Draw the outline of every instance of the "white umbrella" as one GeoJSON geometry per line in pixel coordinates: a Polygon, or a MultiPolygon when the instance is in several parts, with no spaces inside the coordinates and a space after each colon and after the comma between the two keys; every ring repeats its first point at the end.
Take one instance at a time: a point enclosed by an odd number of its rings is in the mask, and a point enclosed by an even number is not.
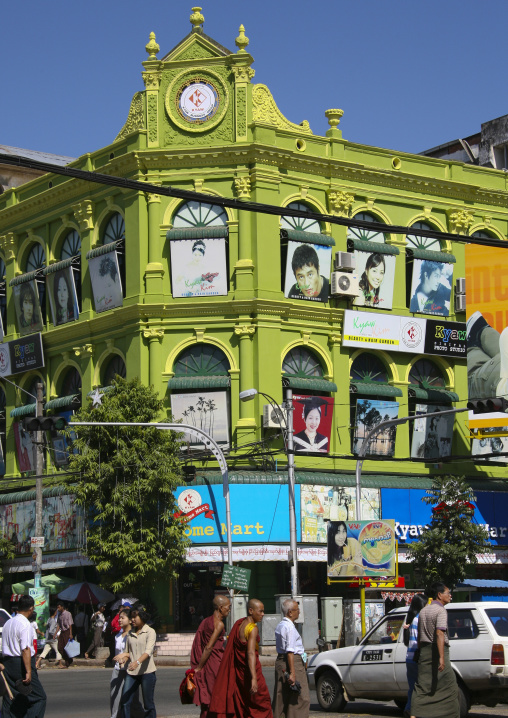
{"type": "Polygon", "coordinates": [[[67,601],[76,601],[80,603],[86,603],[89,601],[94,604],[101,603],[107,603],[115,599],[115,595],[101,588],[95,584],[86,582],[81,582],[70,586],[66,589],[58,594],[58,597],[67,601]]]}
{"type": "Polygon", "coordinates": [[[131,607],[140,600],[135,597],[125,594],[123,595],[119,595],[121,596],[114,602],[110,608],[113,610],[115,610],[126,603],[129,603],[131,607]]]}

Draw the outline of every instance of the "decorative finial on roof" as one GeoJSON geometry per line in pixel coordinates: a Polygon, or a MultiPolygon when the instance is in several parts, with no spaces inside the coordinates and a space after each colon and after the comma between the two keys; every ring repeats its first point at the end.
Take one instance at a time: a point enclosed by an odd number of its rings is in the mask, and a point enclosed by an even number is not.
{"type": "Polygon", "coordinates": [[[146,51],[149,55],[149,59],[153,60],[158,58],[156,56],[160,49],[160,47],[155,40],[156,36],[154,32],[151,32],[149,36],[149,41],[145,47],[146,51]]]}
{"type": "Polygon", "coordinates": [[[325,111],[325,115],[328,119],[329,126],[333,129],[337,129],[341,119],[344,113],[344,111],[340,109],[329,109],[325,111]]]}
{"type": "Polygon", "coordinates": [[[239,28],[239,36],[236,38],[235,43],[239,49],[237,53],[244,53],[246,52],[245,48],[249,45],[249,39],[245,35],[245,29],[242,23],[239,28]]]}
{"type": "Polygon", "coordinates": [[[192,10],[193,11],[190,17],[190,21],[193,26],[192,32],[203,32],[202,26],[204,22],[204,17],[201,12],[202,7],[193,7],[192,10]]]}

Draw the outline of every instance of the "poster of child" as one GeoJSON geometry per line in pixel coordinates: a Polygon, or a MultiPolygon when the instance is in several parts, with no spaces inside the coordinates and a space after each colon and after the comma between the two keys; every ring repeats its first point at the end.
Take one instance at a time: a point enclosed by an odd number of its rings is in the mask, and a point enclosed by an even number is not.
{"type": "Polygon", "coordinates": [[[16,314],[19,332],[22,336],[32,333],[42,331],[43,327],[42,317],[36,280],[14,285],[13,290],[16,314]]]}
{"type": "Polygon", "coordinates": [[[122,291],[122,287],[117,252],[112,251],[104,255],[93,257],[89,259],[89,267],[94,299],[95,311],[98,313],[122,306],[123,302],[122,291]]]}
{"type": "Polygon", "coordinates": [[[228,292],[226,257],[226,240],[221,238],[171,240],[170,246],[171,254],[172,282],[172,291],[173,297],[217,296],[226,296],[228,292]]]}
{"type": "Polygon", "coordinates": [[[46,278],[49,299],[51,308],[53,323],[56,326],[77,320],[79,315],[77,295],[72,267],[67,267],[52,273],[48,274],[46,278]]]}

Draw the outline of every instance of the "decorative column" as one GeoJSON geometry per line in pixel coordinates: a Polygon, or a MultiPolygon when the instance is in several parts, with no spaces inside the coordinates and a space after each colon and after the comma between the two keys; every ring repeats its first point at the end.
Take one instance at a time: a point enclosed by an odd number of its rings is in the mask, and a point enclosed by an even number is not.
{"type": "Polygon", "coordinates": [[[155,33],[151,32],[149,36],[149,41],[145,48],[149,56],[148,60],[142,63],[146,70],[142,74],[145,85],[147,134],[147,148],[159,147],[158,112],[158,101],[159,89],[161,78],[160,63],[157,59],[156,55],[160,48],[155,39],[155,33]]]}
{"type": "Polygon", "coordinates": [[[161,257],[160,238],[160,207],[161,201],[159,196],[148,192],[147,196],[148,214],[148,263],[145,270],[145,287],[146,295],[144,299],[145,303],[163,303],[163,284],[164,268],[160,261],[161,257]]]}
{"type": "Polygon", "coordinates": [[[94,374],[93,353],[94,349],[92,343],[88,343],[81,346],[73,347],[74,355],[80,360],[82,383],[82,405],[85,406],[86,404],[85,400],[88,394],[93,388],[94,374]]]}
{"type": "MultiPolygon", "coordinates": [[[[6,276],[5,281],[8,288],[9,282],[15,277],[16,271],[16,264],[15,260],[17,253],[18,244],[16,235],[12,232],[9,232],[0,237],[0,247],[4,254],[6,269],[6,276]]],[[[11,339],[15,338],[16,331],[16,322],[14,300],[11,292],[7,292],[7,326],[4,327],[4,332],[6,339],[11,339]]]]}
{"type": "MultiPolygon", "coordinates": [[[[251,213],[247,211],[239,211],[238,244],[238,260],[235,266],[235,299],[251,299],[253,295],[253,283],[254,263],[252,259],[252,237],[251,224],[252,220],[251,213]]],[[[250,199],[251,193],[251,182],[249,176],[241,176],[234,179],[234,187],[236,196],[241,200],[246,200],[250,199]]]]}
{"type": "Polygon", "coordinates": [[[81,260],[82,274],[81,278],[82,284],[82,306],[80,314],[87,319],[91,319],[93,307],[91,285],[89,272],[84,272],[87,266],[86,257],[87,252],[92,249],[94,224],[93,211],[93,203],[89,200],[84,200],[73,207],[75,217],[80,227],[81,245],[81,260]],[[85,276],[87,277],[86,283],[85,276]]]}
{"type": "MultiPolygon", "coordinates": [[[[239,359],[240,373],[239,390],[240,392],[254,387],[254,357],[252,339],[256,331],[256,327],[249,323],[236,325],[234,332],[239,342],[239,359]]],[[[237,434],[237,441],[240,441],[242,434],[247,434],[256,428],[256,421],[251,412],[255,409],[256,402],[240,402],[240,417],[236,426],[237,434]]]]}
{"type": "Polygon", "coordinates": [[[239,49],[235,56],[231,57],[232,67],[235,78],[235,142],[246,142],[248,138],[248,104],[250,99],[248,86],[255,74],[255,70],[250,67],[253,61],[252,56],[246,52],[245,48],[249,45],[249,40],[245,35],[245,29],[243,25],[239,26],[239,36],[236,38],[235,43],[239,49]]]}
{"type": "Polygon", "coordinates": [[[333,375],[331,379],[337,386],[338,390],[335,396],[335,400],[336,404],[334,410],[333,419],[338,431],[332,430],[331,437],[330,453],[345,454],[350,452],[350,438],[348,429],[350,418],[349,372],[349,354],[345,353],[341,353],[341,344],[342,340],[341,331],[341,322],[337,322],[334,327],[333,331],[328,337],[328,344],[331,354],[333,369],[333,375]]]}
{"type": "Polygon", "coordinates": [[[147,340],[149,352],[149,384],[153,385],[160,395],[159,383],[161,375],[161,345],[164,335],[164,329],[157,329],[153,327],[150,327],[143,330],[143,338],[147,340]]]}

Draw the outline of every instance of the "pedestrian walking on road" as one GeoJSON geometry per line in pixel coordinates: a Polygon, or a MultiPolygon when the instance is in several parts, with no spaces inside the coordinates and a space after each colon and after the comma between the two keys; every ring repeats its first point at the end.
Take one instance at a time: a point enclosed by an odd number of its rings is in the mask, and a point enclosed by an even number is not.
{"type": "Polygon", "coordinates": [[[411,701],[411,715],[420,718],[459,718],[458,690],[455,674],[450,664],[447,614],[444,607],[453,600],[450,589],[440,582],[436,582],[426,591],[426,595],[434,600],[420,611],[418,622],[418,646],[419,650],[418,675],[411,701]]]}
{"type": "MultiPolygon", "coordinates": [[[[126,674],[127,664],[116,662],[113,671],[111,678],[111,694],[110,698],[111,718],[121,718],[123,714],[121,707],[121,701],[126,674]]],[[[127,637],[131,629],[130,616],[130,609],[122,609],[118,615],[118,623],[120,630],[115,637],[115,655],[125,654],[127,637]]]]}
{"type": "Polygon", "coordinates": [[[404,642],[407,647],[406,662],[406,673],[408,685],[408,695],[404,713],[405,717],[415,718],[411,712],[411,701],[414,688],[418,675],[418,629],[419,613],[427,604],[427,598],[422,594],[415,594],[411,602],[404,627],[404,642]]]}
{"type": "MultiPolygon", "coordinates": [[[[92,642],[85,653],[85,658],[88,659],[91,653],[95,653],[96,650],[103,645],[103,633],[106,623],[106,619],[104,614],[105,608],[105,604],[99,604],[98,609],[92,616],[91,619],[93,630],[93,637],[92,642]]],[[[92,658],[96,658],[95,654],[92,658]]]]}
{"type": "Polygon", "coordinates": [[[262,671],[258,655],[258,624],[264,616],[264,604],[256,599],[251,599],[248,604],[248,616],[237,621],[232,628],[230,633],[216,680],[209,707],[208,718],[230,718],[234,716],[250,718],[272,718],[272,712],[269,692],[262,671]]]}
{"type": "Polygon", "coordinates": [[[59,668],[64,669],[69,667],[74,659],[68,657],[65,648],[69,640],[73,639],[72,629],[73,621],[71,613],[67,609],[64,603],[60,602],[57,606],[58,612],[58,625],[60,630],[58,634],[58,642],[57,646],[62,658],[60,662],[59,668]]]}
{"type": "Polygon", "coordinates": [[[84,652],[85,642],[86,642],[89,628],[89,620],[88,616],[85,611],[81,608],[74,617],[75,636],[76,640],[80,643],[81,652],[84,652]]]}
{"type": "Polygon", "coordinates": [[[57,661],[61,661],[62,657],[58,650],[58,643],[56,635],[58,631],[58,620],[57,622],[58,612],[54,607],[50,612],[50,616],[47,622],[45,635],[46,641],[43,651],[37,659],[36,664],[37,669],[40,669],[42,661],[52,649],[55,651],[57,661]]]}
{"type": "Polygon", "coordinates": [[[201,707],[200,718],[207,718],[210,701],[217,675],[224,652],[224,641],[225,633],[224,620],[229,615],[231,608],[230,599],[226,596],[217,595],[213,600],[214,611],[212,615],[201,622],[193,641],[191,652],[191,668],[194,669],[196,689],[193,699],[193,703],[201,707]]]}
{"type": "Polygon", "coordinates": [[[277,657],[275,664],[275,681],[272,705],[274,718],[308,718],[310,709],[310,697],[306,669],[306,655],[301,637],[295,625],[300,613],[299,603],[291,599],[286,599],[282,604],[284,617],[275,630],[277,657]]]}
{"type": "Polygon", "coordinates": [[[124,712],[124,718],[131,718],[131,708],[134,697],[140,686],[143,694],[144,718],[156,718],[156,711],[154,701],[154,693],[156,681],[156,668],[153,658],[156,639],[156,633],[147,623],[149,619],[147,612],[141,609],[131,611],[133,627],[127,638],[126,651],[118,656],[118,661],[124,663],[128,661],[121,704],[124,712]]]}
{"type": "Polygon", "coordinates": [[[34,611],[34,599],[29,596],[22,596],[19,602],[17,614],[5,623],[2,633],[2,647],[4,670],[4,674],[13,694],[12,700],[7,693],[3,698],[2,711],[2,718],[43,718],[46,710],[46,694],[40,682],[37,672],[33,642],[33,631],[30,623],[30,619],[34,611]]]}

